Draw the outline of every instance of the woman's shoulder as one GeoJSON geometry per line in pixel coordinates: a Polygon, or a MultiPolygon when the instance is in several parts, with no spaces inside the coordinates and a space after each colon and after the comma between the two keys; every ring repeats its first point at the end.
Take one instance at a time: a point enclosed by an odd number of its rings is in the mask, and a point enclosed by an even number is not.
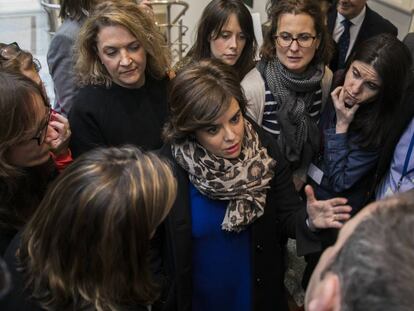
{"type": "Polygon", "coordinates": [[[243,89],[247,90],[251,89],[255,89],[259,87],[263,87],[264,89],[264,80],[261,74],[256,67],[254,67],[248,72],[242,80],[241,83],[243,89]]]}
{"type": "Polygon", "coordinates": [[[258,135],[259,139],[260,142],[263,147],[267,149],[268,152],[271,157],[277,160],[278,158],[281,154],[279,150],[279,148],[275,139],[260,126],[250,117],[249,116],[245,116],[246,119],[251,123],[253,128],[258,135]]]}

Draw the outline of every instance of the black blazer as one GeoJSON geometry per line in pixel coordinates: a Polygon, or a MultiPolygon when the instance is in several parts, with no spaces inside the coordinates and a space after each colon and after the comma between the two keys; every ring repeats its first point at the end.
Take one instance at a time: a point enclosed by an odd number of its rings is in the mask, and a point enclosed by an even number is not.
{"type": "MultiPolygon", "coordinates": [[[[284,277],[284,242],[287,237],[296,237],[297,241],[298,253],[308,253],[320,250],[321,245],[318,239],[307,227],[305,221],[307,216],[304,202],[300,199],[293,186],[291,173],[288,164],[281,153],[274,140],[257,125],[251,121],[258,133],[263,146],[267,149],[270,156],[277,161],[274,177],[271,182],[271,188],[268,192],[264,215],[255,221],[252,225],[252,243],[251,247],[253,266],[252,283],[254,281],[252,297],[254,311],[287,310],[287,302],[283,283],[284,277]]],[[[176,200],[162,227],[163,236],[161,238],[164,252],[162,256],[163,260],[164,270],[171,283],[169,293],[163,301],[165,305],[164,310],[191,311],[192,285],[192,267],[191,250],[192,240],[191,215],[188,174],[176,163],[171,154],[171,145],[166,145],[160,151],[161,155],[169,159],[173,166],[178,183],[178,192],[176,200]]]]}
{"type": "MultiPolygon", "coordinates": [[[[366,5],[366,13],[365,17],[350,54],[350,56],[361,43],[367,39],[379,34],[384,33],[389,33],[396,36],[398,35],[398,29],[389,21],[371,9],[366,5]]],[[[328,29],[331,36],[333,33],[337,16],[336,2],[328,14],[328,29]]],[[[335,42],[335,50],[329,67],[334,73],[338,68],[338,50],[335,42]]]]}

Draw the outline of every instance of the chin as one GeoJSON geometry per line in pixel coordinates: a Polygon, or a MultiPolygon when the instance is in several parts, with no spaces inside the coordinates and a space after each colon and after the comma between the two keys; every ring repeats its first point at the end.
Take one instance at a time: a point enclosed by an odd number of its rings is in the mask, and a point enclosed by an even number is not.
{"type": "Polygon", "coordinates": [[[292,72],[297,73],[301,73],[305,71],[306,69],[307,68],[299,64],[294,64],[288,67],[287,68],[292,72]]]}
{"type": "Polygon", "coordinates": [[[47,153],[48,154],[43,157],[40,157],[36,159],[32,159],[34,160],[28,162],[21,166],[26,167],[32,167],[39,166],[46,163],[49,159],[51,154],[47,153]]]}

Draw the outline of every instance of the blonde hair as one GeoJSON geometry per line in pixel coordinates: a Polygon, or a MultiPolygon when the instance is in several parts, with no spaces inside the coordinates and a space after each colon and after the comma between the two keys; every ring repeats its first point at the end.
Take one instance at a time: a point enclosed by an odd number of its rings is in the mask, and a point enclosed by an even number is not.
{"type": "Polygon", "coordinates": [[[79,310],[86,306],[91,306],[98,310],[119,310],[125,307],[150,304],[157,298],[158,286],[153,281],[149,265],[149,243],[157,227],[166,216],[175,200],[177,185],[169,164],[152,153],[144,153],[132,145],[120,148],[98,148],[80,157],[60,175],[48,191],[38,209],[22,234],[20,257],[26,276],[26,285],[33,291],[32,296],[47,310],[79,310]]]}
{"type": "Polygon", "coordinates": [[[165,77],[170,68],[170,55],[164,38],[152,19],[134,3],[119,0],[113,2],[107,1],[96,6],[94,12],[85,22],[80,31],[75,50],[76,56],[75,71],[80,85],[95,85],[104,84],[109,87],[112,83],[112,79],[105,67],[101,62],[97,53],[97,36],[102,28],[110,26],[121,26],[128,30],[139,42],[143,47],[147,55],[146,73],[157,79],[165,77]]]}

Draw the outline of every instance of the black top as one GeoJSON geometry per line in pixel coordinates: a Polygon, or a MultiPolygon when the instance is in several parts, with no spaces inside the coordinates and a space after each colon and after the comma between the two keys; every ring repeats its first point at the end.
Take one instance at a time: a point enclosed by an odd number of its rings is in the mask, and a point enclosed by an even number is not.
{"type": "Polygon", "coordinates": [[[162,127],[168,114],[167,97],[166,93],[167,79],[155,80],[147,75],[145,85],[138,89],[131,89],[119,86],[113,83],[111,87],[107,88],[103,85],[96,86],[90,85],[79,90],[69,115],[69,120],[72,132],[70,147],[74,157],[99,146],[120,146],[126,144],[136,145],[146,150],[156,149],[162,146],[161,133],[162,127]]]}
{"type": "Polygon", "coordinates": [[[36,210],[46,191],[48,186],[57,176],[58,172],[53,161],[50,158],[49,161],[37,166],[22,169],[22,174],[14,179],[14,187],[7,184],[4,179],[0,179],[0,256],[3,256],[10,242],[18,231],[28,220],[36,210]]]}

